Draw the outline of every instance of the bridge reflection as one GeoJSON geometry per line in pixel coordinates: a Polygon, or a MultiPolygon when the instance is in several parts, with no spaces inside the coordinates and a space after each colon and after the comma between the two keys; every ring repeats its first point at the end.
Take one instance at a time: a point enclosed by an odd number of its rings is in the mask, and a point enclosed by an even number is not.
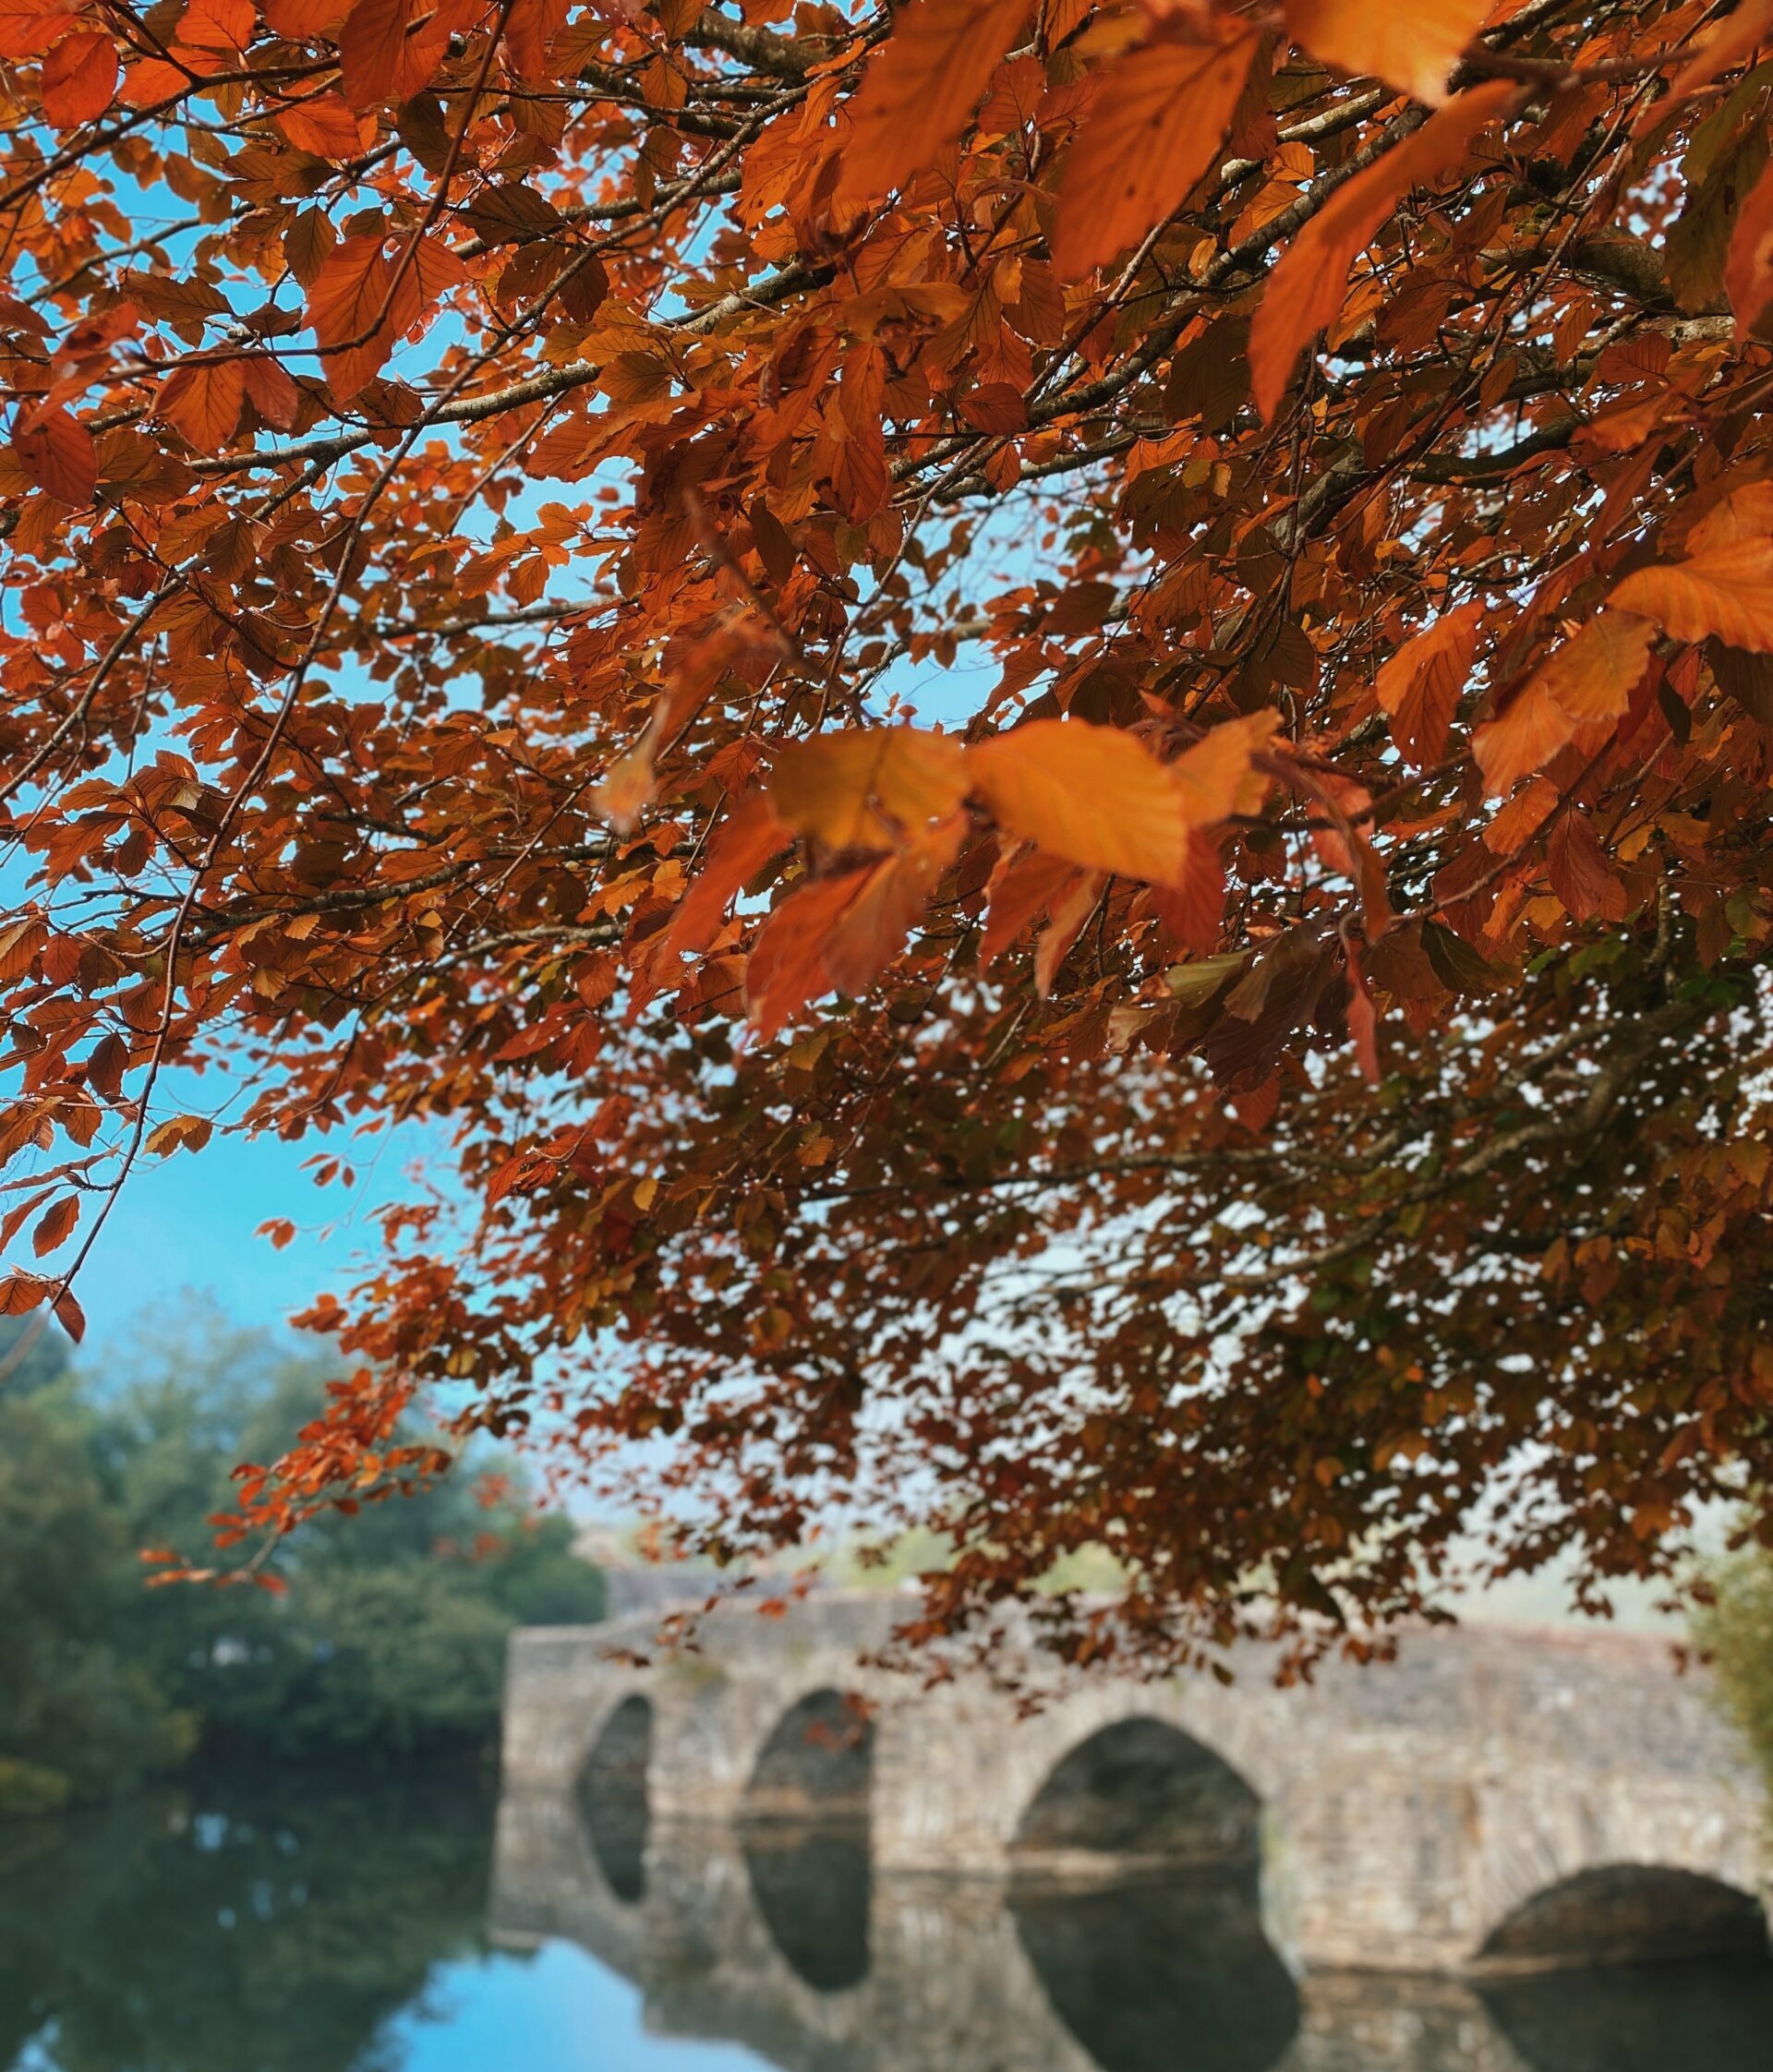
{"type": "Polygon", "coordinates": [[[1027,1878],[1010,1884],[874,1873],[861,1823],[776,1820],[728,1825],[650,1825],[633,1767],[610,1764],[577,1803],[557,1793],[509,1792],[500,1811],[492,1908],[494,1935],[513,1945],[565,1937],[640,1986],[656,2033],[737,2042],[787,2072],[1766,2072],[1773,2018],[1773,1969],[1765,1960],[1500,1976],[1473,1982],[1343,1973],[1296,1982],[1263,1937],[1252,1872],[1246,1861],[1080,1887],[1027,1878]]]}

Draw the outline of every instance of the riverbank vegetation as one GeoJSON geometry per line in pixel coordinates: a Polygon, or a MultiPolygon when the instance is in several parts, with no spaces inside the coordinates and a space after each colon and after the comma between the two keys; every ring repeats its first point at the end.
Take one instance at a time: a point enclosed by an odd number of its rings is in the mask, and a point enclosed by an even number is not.
{"type": "Polygon", "coordinates": [[[1697,1638],[1714,1661],[1721,1694],[1773,1785],[1773,1551],[1757,1548],[1735,1558],[1715,1572],[1716,1601],[1697,1622],[1697,1638]]]}
{"type": "Polygon", "coordinates": [[[272,1552],[262,1572],[269,1586],[149,1588],[143,1548],[202,1547],[213,1514],[230,1505],[235,1464],[264,1456],[292,1427],[321,1413],[324,1368],[270,1337],[200,1319],[153,1338],[118,1372],[70,1367],[59,1338],[40,1337],[0,1391],[0,1613],[7,1637],[7,1673],[0,1680],[0,1817],[112,1795],[199,1757],[267,1765],[386,1764],[485,1755],[496,1736],[506,1634],[515,1623],[597,1619],[604,1608],[602,1575],[573,1553],[569,1521],[534,1513],[520,1482],[503,1474],[453,1475],[417,1495],[368,1505],[354,1518],[325,1517],[272,1552]]]}

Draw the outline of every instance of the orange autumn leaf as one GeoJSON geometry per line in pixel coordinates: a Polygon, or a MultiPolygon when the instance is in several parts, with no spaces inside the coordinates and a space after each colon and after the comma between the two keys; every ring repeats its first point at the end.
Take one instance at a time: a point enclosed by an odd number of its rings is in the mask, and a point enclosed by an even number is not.
{"type": "Polygon", "coordinates": [[[67,30],[74,26],[78,17],[59,0],[0,0],[0,58],[17,61],[30,60],[44,52],[67,30]]]}
{"type": "MultiPolygon", "coordinates": [[[[380,236],[374,234],[345,239],[333,249],[308,292],[308,315],[322,349],[322,366],[335,395],[344,400],[356,393],[385,364],[404,332],[417,321],[424,308],[424,247],[416,259],[407,259],[404,247],[386,254],[380,236]]],[[[441,263],[447,248],[432,244],[429,248],[441,263]]]]}
{"type": "Polygon", "coordinates": [[[374,127],[352,110],[339,94],[322,94],[279,112],[273,119],[279,130],[297,148],[322,158],[341,160],[356,157],[373,140],[374,127]]]}
{"type": "Polygon", "coordinates": [[[1739,206],[1727,258],[1724,278],[1739,339],[1752,331],[1773,296],[1773,164],[1768,165],[1739,206]]]}
{"type": "Polygon", "coordinates": [[[788,825],[834,849],[887,848],[929,823],[952,813],[966,795],[970,779],[960,744],[947,737],[906,726],[825,734],[778,752],[767,789],[774,809],[788,825]]]}
{"type": "Polygon", "coordinates": [[[223,360],[199,361],[175,368],[163,386],[157,404],[157,415],[178,429],[200,453],[220,453],[236,428],[247,389],[247,367],[238,357],[223,360]]]}
{"type": "Polygon", "coordinates": [[[1470,679],[1478,632],[1485,616],[1483,607],[1473,602],[1446,613],[1390,657],[1378,672],[1374,687],[1381,705],[1393,721],[1393,732],[1401,750],[1417,768],[1427,769],[1442,756],[1455,710],[1470,679]]]}
{"type": "Polygon", "coordinates": [[[70,1195],[54,1203],[39,1221],[32,1233],[32,1250],[37,1257],[42,1258],[64,1243],[78,1223],[79,1211],[78,1197],[70,1195]]]}
{"type": "Polygon", "coordinates": [[[1066,159],[1053,251],[1055,268],[1061,280],[1076,279],[1109,263],[1171,214],[1218,160],[1226,129],[1239,100],[1260,39],[1251,30],[1196,40],[1184,29],[1179,35],[1138,47],[1109,67],[1066,159]]]}
{"type": "Polygon", "coordinates": [[[1728,645],[1755,653],[1773,654],[1773,537],[1750,535],[1713,548],[1683,562],[1652,565],[1635,572],[1616,586],[1609,601],[1617,609],[1655,620],[1677,639],[1696,642],[1714,635],[1728,645]]]}
{"type": "Polygon", "coordinates": [[[826,945],[838,933],[844,915],[874,873],[866,868],[806,884],[792,893],[773,910],[753,946],[746,971],[746,999],[749,1018],[758,1041],[766,1042],[812,1002],[835,989],[837,982],[826,964],[826,945]]]}
{"type": "Polygon", "coordinates": [[[425,7],[419,0],[356,0],[337,34],[344,99],[355,110],[409,101],[430,85],[456,24],[448,6],[425,7]]]}
{"type": "Polygon", "coordinates": [[[666,929],[648,944],[644,982],[646,994],[676,981],[675,959],[704,951],[712,942],[733,898],[792,840],[792,830],[780,820],[768,798],[760,791],[748,795],[717,830],[704,862],[678,904],[666,929]]]}
{"type": "Polygon", "coordinates": [[[924,170],[959,139],[983,96],[992,72],[1031,12],[1030,0],[911,0],[896,13],[886,42],[872,58],[850,109],[851,130],[843,147],[839,170],[840,193],[852,202],[874,199],[924,170]]]}
{"type": "Polygon", "coordinates": [[[979,957],[982,969],[986,969],[1014,944],[1037,916],[1049,910],[1077,877],[1076,867],[1063,858],[1039,848],[1029,848],[999,861],[990,882],[986,926],[981,940],[979,957]]]}
{"type": "Polygon", "coordinates": [[[901,851],[870,869],[822,946],[823,964],[832,986],[853,997],[862,997],[904,945],[911,929],[923,917],[944,873],[953,864],[967,826],[964,816],[957,814],[918,834],[901,851]]]}
{"type": "Polygon", "coordinates": [[[98,478],[96,448],[90,431],[63,407],[54,406],[27,413],[16,424],[12,438],[12,451],[34,484],[65,504],[82,506],[92,502],[98,478]]]}
{"type": "Polygon", "coordinates": [[[1450,78],[1462,54],[1492,13],[1495,0],[1409,0],[1409,4],[1390,5],[1390,0],[1285,0],[1288,35],[1315,56],[1349,73],[1375,76],[1433,106],[1446,101],[1450,78]]]}
{"type": "Polygon", "coordinates": [[[1248,355],[1254,396],[1264,419],[1272,419],[1299,354],[1313,336],[1333,321],[1342,307],[1352,263],[1405,197],[1416,187],[1437,179],[1466,159],[1478,137],[1512,106],[1521,90],[1508,81],[1493,81],[1461,94],[1377,162],[1344,183],[1297,236],[1270,276],[1251,330],[1248,355]]]}
{"type": "Polygon", "coordinates": [[[307,41],[334,32],[349,12],[350,0],[260,0],[260,10],[268,24],[280,35],[293,40],[307,41]]]}
{"type": "Polygon", "coordinates": [[[58,129],[68,129],[97,119],[114,100],[120,73],[115,41],[103,32],[80,32],[65,39],[53,49],[43,62],[40,87],[44,111],[58,129]]]}
{"type": "Polygon", "coordinates": [[[1218,725],[1187,749],[1169,767],[1169,775],[1177,790],[1185,817],[1191,828],[1210,829],[1232,815],[1259,811],[1270,780],[1256,767],[1254,759],[1266,749],[1277,729],[1277,716],[1265,710],[1218,725]]]}
{"type": "Polygon", "coordinates": [[[973,786],[1005,831],[1088,868],[1167,884],[1180,882],[1188,860],[1188,823],[1183,797],[1170,773],[1139,741],[1120,729],[1056,720],[1037,720],[970,750],[967,760],[973,786]]]}
{"type": "Polygon", "coordinates": [[[1506,793],[1520,777],[1540,768],[1582,729],[1622,717],[1647,664],[1653,631],[1645,619],[1611,609],[1581,630],[1551,654],[1496,718],[1475,729],[1473,751],[1490,794],[1506,793]]]}
{"type": "Polygon", "coordinates": [[[277,361],[262,355],[255,355],[244,361],[246,396],[265,424],[285,432],[293,428],[300,408],[300,392],[292,376],[277,361]]]}
{"type": "Polygon", "coordinates": [[[177,26],[176,40],[189,49],[211,52],[231,58],[245,50],[254,32],[256,17],[252,0],[188,0],[177,26]]]}

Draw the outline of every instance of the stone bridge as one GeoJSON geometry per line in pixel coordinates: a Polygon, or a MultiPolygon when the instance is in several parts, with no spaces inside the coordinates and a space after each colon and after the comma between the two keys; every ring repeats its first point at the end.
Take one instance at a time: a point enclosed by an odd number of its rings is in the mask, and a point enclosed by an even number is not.
{"type": "Polygon", "coordinates": [[[1766,1948],[1768,1859],[1764,1793],[1701,1674],[1677,1675],[1665,1643],[1613,1633],[1431,1629],[1407,1634],[1391,1665],[1326,1664],[1309,1685],[1279,1686],[1270,1654],[1249,1648],[1229,1686],[1204,1675],[1151,1683],[1107,1676],[1068,1677],[1030,1656],[1048,1698],[1031,1718],[983,1673],[963,1671],[932,1688],[863,1665],[903,1610],[890,1596],[817,1595],[773,1618],[730,1607],[703,1621],[697,1651],[630,1664],[623,1652],[652,1656],[653,1620],[518,1632],[510,1651],[502,1765],[512,1819],[540,1820],[590,1786],[592,1839],[609,1887],[644,1888],[648,1836],[681,1827],[865,1818],[873,1871],[881,1879],[969,1876],[1023,1893],[1186,1869],[1248,1880],[1263,1939],[1293,1975],[1344,1970],[1446,1972],[1766,1948]]]}

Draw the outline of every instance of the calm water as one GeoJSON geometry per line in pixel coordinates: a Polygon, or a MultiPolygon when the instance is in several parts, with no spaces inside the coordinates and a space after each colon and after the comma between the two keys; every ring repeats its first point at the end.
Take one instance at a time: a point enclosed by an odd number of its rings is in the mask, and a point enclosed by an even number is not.
{"type": "Polygon", "coordinates": [[[970,1885],[872,1878],[862,1833],[645,1834],[633,1807],[496,1809],[475,1787],[315,1789],[271,1791],[215,1785],[57,1827],[0,1828],[0,2066],[11,2072],[704,2072],[774,2065],[793,2072],[1768,2072],[1773,2066],[1773,1974],[1762,1968],[1688,1967],[1465,1987],[1375,1980],[1294,1982],[1262,1940],[1250,1895],[1234,1886],[1176,1882],[1084,1897],[1023,1894],[1005,1903],[970,1885]]]}

